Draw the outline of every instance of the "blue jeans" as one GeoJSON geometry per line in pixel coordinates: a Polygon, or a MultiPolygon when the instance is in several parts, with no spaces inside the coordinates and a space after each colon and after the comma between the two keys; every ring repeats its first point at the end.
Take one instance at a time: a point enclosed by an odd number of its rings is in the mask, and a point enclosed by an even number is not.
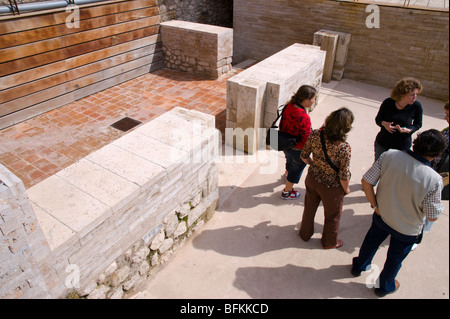
{"type": "Polygon", "coordinates": [[[382,271],[379,277],[379,282],[381,291],[388,293],[395,290],[395,279],[402,265],[403,260],[407,257],[413,245],[417,240],[417,236],[410,236],[404,235],[396,231],[386,224],[378,214],[374,213],[373,215],[371,228],[369,230],[360,249],[359,256],[353,259],[352,270],[354,272],[366,271],[371,264],[373,258],[379,247],[386,238],[390,235],[391,237],[386,260],[382,271]]]}
{"type": "Polygon", "coordinates": [[[285,167],[288,173],[287,180],[293,184],[297,184],[300,180],[303,171],[306,166],[306,165],[300,157],[300,155],[301,151],[292,149],[287,149],[283,151],[285,155],[286,159],[286,165],[285,167]]]}

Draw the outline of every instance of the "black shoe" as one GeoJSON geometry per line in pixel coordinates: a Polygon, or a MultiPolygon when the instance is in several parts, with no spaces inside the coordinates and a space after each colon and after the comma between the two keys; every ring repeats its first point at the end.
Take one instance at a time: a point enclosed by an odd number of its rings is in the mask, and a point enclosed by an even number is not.
{"type": "Polygon", "coordinates": [[[357,257],[355,257],[352,259],[352,263],[351,274],[355,277],[359,277],[361,275],[361,271],[355,271],[353,267],[354,263],[355,265],[355,259],[356,261],[357,257]]]}
{"type": "Polygon", "coordinates": [[[351,269],[351,273],[354,277],[358,277],[361,276],[361,271],[357,271],[353,270],[353,268],[351,269]]]}
{"type": "Polygon", "coordinates": [[[395,290],[390,292],[386,292],[380,288],[375,288],[375,294],[379,297],[384,297],[389,294],[395,293],[399,288],[400,287],[400,283],[396,280],[395,281],[395,290]]]}

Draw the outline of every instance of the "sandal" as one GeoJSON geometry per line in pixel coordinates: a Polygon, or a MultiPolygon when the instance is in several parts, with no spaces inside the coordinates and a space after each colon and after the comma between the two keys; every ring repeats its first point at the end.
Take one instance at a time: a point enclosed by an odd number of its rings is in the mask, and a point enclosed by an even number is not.
{"type": "Polygon", "coordinates": [[[337,240],[337,241],[336,245],[332,246],[323,246],[323,249],[330,249],[339,248],[343,246],[343,241],[341,240],[337,240]]]}

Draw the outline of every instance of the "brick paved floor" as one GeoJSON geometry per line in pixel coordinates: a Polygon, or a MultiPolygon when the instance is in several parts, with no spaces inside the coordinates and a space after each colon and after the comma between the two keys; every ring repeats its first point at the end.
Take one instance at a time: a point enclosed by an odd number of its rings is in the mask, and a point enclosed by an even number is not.
{"type": "Polygon", "coordinates": [[[28,188],[61,170],[126,133],[109,126],[124,117],[129,117],[144,123],[175,107],[197,110],[216,116],[216,127],[223,132],[225,127],[226,107],[226,81],[239,71],[235,70],[217,80],[213,80],[182,72],[166,69],[162,69],[113,87],[0,131],[0,162],[20,178],[28,188]]]}

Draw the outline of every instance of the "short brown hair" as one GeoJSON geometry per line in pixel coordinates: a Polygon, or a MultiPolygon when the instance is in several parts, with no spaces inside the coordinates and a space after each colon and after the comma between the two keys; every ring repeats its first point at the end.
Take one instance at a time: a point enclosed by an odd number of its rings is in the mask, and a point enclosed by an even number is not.
{"type": "Polygon", "coordinates": [[[352,111],[345,107],[341,107],[341,108],[333,112],[326,118],[325,123],[324,132],[329,142],[333,143],[338,141],[342,142],[346,141],[347,135],[350,132],[354,118],[352,111]]]}
{"type": "Polygon", "coordinates": [[[391,98],[396,101],[403,99],[401,98],[408,94],[412,92],[416,89],[418,89],[419,93],[421,93],[423,89],[423,87],[421,83],[417,79],[411,78],[404,78],[400,80],[399,80],[394,87],[391,93],[391,98]]]}

